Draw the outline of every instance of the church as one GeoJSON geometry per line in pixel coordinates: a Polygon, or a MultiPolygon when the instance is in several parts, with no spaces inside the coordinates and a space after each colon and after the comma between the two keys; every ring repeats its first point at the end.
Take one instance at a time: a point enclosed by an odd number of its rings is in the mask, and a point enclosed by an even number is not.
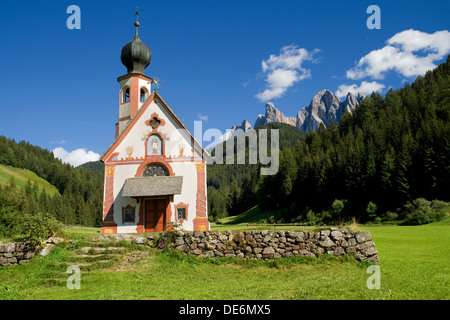
{"type": "Polygon", "coordinates": [[[156,81],[143,73],[151,61],[151,50],[138,36],[139,22],[135,21],[135,37],[121,49],[121,62],[127,69],[127,73],[117,79],[119,83],[119,120],[115,128],[115,140],[102,156],[101,160],[105,165],[105,170],[102,233],[138,233],[163,231],[173,223],[178,222],[185,231],[210,230],[207,214],[206,160],[209,156],[156,90],[156,81]]]}

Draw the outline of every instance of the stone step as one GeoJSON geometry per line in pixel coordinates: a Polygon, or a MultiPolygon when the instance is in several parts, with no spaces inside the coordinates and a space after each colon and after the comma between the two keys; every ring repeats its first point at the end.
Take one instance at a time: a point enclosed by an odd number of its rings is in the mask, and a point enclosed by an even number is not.
{"type": "Polygon", "coordinates": [[[92,255],[86,254],[73,254],[72,257],[81,258],[96,258],[101,257],[106,255],[104,254],[90,254],[92,255]]]}
{"type": "Polygon", "coordinates": [[[88,247],[82,247],[81,250],[82,252],[87,253],[90,251],[91,251],[91,249],[98,253],[106,251],[106,250],[111,251],[119,251],[127,249],[123,247],[114,247],[110,246],[105,248],[99,247],[92,247],[86,246],[88,247]]]}

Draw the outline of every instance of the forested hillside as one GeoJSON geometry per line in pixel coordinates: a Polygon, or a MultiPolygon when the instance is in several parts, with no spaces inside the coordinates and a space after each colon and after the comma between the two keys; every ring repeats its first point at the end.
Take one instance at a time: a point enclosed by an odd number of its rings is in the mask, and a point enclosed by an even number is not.
{"type": "MultiPolygon", "coordinates": [[[[211,220],[216,220],[231,215],[239,214],[243,212],[257,204],[256,194],[256,190],[259,180],[260,165],[256,164],[213,164],[207,166],[207,177],[208,211],[211,220]]],[[[302,131],[288,124],[275,122],[259,126],[255,129],[257,133],[261,129],[267,129],[268,146],[270,146],[271,129],[275,129],[279,130],[279,145],[281,151],[292,148],[298,143],[305,140],[306,134],[302,131]]],[[[248,163],[248,140],[246,140],[246,163],[248,163]]],[[[235,152],[237,143],[235,143],[235,152]]],[[[224,152],[225,154],[225,147],[223,147],[224,152]]]]}
{"type": "Polygon", "coordinates": [[[59,159],[55,159],[51,152],[23,141],[17,143],[13,140],[0,135],[0,164],[30,170],[56,187],[59,193],[50,196],[45,190],[41,191],[31,183],[24,188],[16,187],[17,180],[11,178],[0,190],[0,216],[13,215],[34,214],[38,212],[47,213],[65,224],[73,224],[91,226],[101,226],[103,183],[103,173],[97,173],[81,168],[75,168],[67,164],[63,164],[59,159]]]}
{"type": "Polygon", "coordinates": [[[238,204],[244,198],[249,199],[264,209],[285,208],[285,220],[312,220],[335,221],[356,217],[361,221],[371,221],[391,213],[393,220],[397,217],[390,210],[401,207],[417,198],[450,200],[450,61],[448,57],[446,62],[423,77],[418,77],[414,83],[397,90],[390,89],[384,98],[377,92],[366,98],[353,114],[345,113],[340,123],[307,135],[305,141],[280,152],[280,169],[276,175],[258,177],[255,172],[254,180],[220,179],[239,169],[232,166],[208,167],[208,197],[211,216],[220,217],[245,211],[246,207],[237,208],[234,204],[238,204]],[[224,203],[227,209],[225,213],[219,210],[224,203]]]}

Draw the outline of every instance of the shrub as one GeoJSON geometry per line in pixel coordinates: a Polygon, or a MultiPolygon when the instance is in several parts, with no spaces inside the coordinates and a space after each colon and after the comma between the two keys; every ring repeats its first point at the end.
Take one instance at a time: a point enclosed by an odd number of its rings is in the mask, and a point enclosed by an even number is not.
{"type": "Polygon", "coordinates": [[[31,240],[41,244],[45,240],[62,232],[63,224],[54,218],[47,214],[41,213],[37,213],[33,215],[26,214],[20,217],[16,223],[14,227],[14,232],[17,240],[31,240]]]}
{"type": "Polygon", "coordinates": [[[377,209],[377,205],[375,203],[371,202],[369,202],[366,208],[366,211],[369,215],[370,216],[376,215],[377,209]]]}
{"type": "Polygon", "coordinates": [[[179,231],[183,230],[182,224],[180,222],[176,221],[177,222],[169,222],[167,223],[164,231],[179,231]]]}
{"type": "Polygon", "coordinates": [[[398,216],[398,214],[394,212],[388,211],[387,211],[385,215],[386,215],[386,220],[389,221],[397,220],[398,216]]]}
{"type": "Polygon", "coordinates": [[[311,210],[309,210],[306,214],[306,220],[308,225],[316,225],[316,224],[318,221],[318,219],[315,213],[311,210]]]}
{"type": "Polygon", "coordinates": [[[423,198],[419,198],[407,203],[403,208],[402,216],[403,218],[402,224],[413,225],[417,225],[426,224],[437,221],[441,220],[447,216],[450,204],[437,200],[429,201],[423,198]]]}
{"type": "Polygon", "coordinates": [[[324,210],[324,212],[323,210],[319,216],[318,221],[319,219],[318,224],[322,224],[320,225],[334,223],[338,221],[339,221],[338,217],[334,217],[330,211],[324,210]]]}
{"type": "Polygon", "coordinates": [[[344,208],[344,202],[341,200],[335,199],[332,205],[332,210],[333,214],[338,215],[341,213],[344,208]]]}

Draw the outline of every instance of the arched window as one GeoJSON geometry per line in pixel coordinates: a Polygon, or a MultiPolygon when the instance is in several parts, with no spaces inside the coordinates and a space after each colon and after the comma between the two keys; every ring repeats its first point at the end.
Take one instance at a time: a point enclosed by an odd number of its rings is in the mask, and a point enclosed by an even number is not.
{"type": "Polygon", "coordinates": [[[130,101],[130,91],[128,87],[125,89],[123,89],[123,92],[122,103],[125,103],[130,101]]]}
{"type": "Polygon", "coordinates": [[[169,176],[169,172],[167,168],[163,165],[159,163],[152,163],[148,165],[147,165],[142,174],[143,177],[148,177],[165,176],[169,176]]]}
{"type": "Polygon", "coordinates": [[[153,134],[148,138],[147,143],[147,155],[162,155],[163,153],[163,146],[161,137],[157,134],[153,134]]]}
{"type": "Polygon", "coordinates": [[[147,95],[148,91],[147,92],[146,88],[141,88],[140,93],[140,102],[144,103],[148,96],[148,93],[147,95]]]}

